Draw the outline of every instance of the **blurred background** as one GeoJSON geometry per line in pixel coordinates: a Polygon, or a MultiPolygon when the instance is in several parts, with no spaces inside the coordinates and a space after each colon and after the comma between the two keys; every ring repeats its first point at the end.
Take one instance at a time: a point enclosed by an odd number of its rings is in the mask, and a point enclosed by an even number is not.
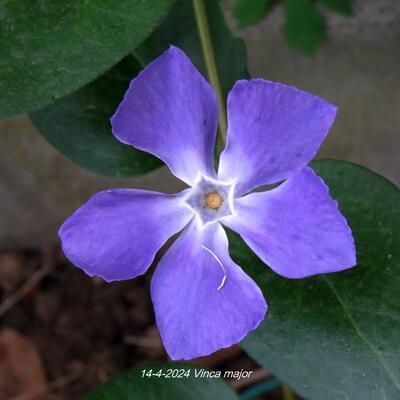
{"type": "MultiPolygon", "coordinates": [[[[0,287],[2,295],[0,306],[1,325],[10,329],[0,337],[0,384],[9,398],[28,399],[75,399],[115,372],[141,362],[152,362],[166,359],[158,335],[148,294],[149,275],[129,282],[106,285],[100,280],[87,278],[82,272],[68,265],[58,246],[57,229],[66,217],[96,192],[105,188],[124,187],[142,188],[173,193],[183,186],[164,168],[137,178],[116,180],[99,177],[83,169],[58,152],[39,134],[26,114],[0,122],[0,287]],[[39,366],[9,380],[16,362],[39,366]],[[46,386],[46,392],[34,397],[14,397],[25,391],[28,395],[37,386],[46,386]]],[[[344,16],[324,8],[328,37],[318,48],[313,57],[289,48],[282,33],[284,14],[282,6],[278,4],[255,25],[240,30],[232,15],[233,1],[225,0],[223,5],[227,20],[233,31],[245,41],[248,53],[248,67],[252,77],[261,77],[290,84],[323,97],[339,106],[337,119],[317,158],[341,159],[361,164],[399,184],[400,180],[399,128],[400,124],[400,2],[396,0],[353,0],[353,16],[344,16]]],[[[254,369],[263,380],[269,373],[260,369],[237,346],[197,362],[203,365],[225,369],[254,369]]],[[[281,399],[281,390],[277,390],[258,398],[281,399]]]]}

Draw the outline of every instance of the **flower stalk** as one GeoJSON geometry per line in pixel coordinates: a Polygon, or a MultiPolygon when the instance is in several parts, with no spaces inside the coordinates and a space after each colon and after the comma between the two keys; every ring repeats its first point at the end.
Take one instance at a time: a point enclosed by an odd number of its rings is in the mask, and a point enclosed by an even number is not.
{"type": "Polygon", "coordinates": [[[295,397],[293,393],[287,385],[283,384],[282,387],[282,393],[284,400],[295,400],[295,397]]]}
{"type": "Polygon", "coordinates": [[[219,146],[221,150],[225,147],[226,143],[227,127],[227,123],[225,101],[221,86],[213,49],[212,42],[204,0],[193,0],[193,7],[201,44],[208,78],[215,91],[217,97],[219,112],[218,122],[219,132],[218,138],[219,146]]]}

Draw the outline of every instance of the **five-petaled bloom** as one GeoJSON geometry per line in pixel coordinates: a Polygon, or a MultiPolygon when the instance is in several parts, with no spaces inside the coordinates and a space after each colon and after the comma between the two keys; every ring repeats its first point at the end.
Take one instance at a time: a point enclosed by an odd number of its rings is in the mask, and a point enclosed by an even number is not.
{"type": "Polygon", "coordinates": [[[211,87],[180,49],[171,46],[167,51],[149,65],[134,79],[111,121],[113,134],[122,142],[155,155],[166,163],[174,175],[189,185],[188,189],[174,195],[131,189],[106,190],[95,195],[63,224],[59,232],[64,252],[71,262],[92,276],[99,276],[109,281],[130,279],[142,274],[148,269],[160,247],[174,234],[183,231],[159,262],[152,279],[151,292],[157,323],[166,349],[171,359],[189,359],[206,355],[240,341],[264,319],[267,306],[261,291],[255,283],[229,256],[227,237],[222,224],[237,232],[254,252],[277,273],[288,278],[299,278],[347,269],[355,265],[355,247],[351,231],[323,181],[306,165],[314,156],[335,118],[336,107],[320,98],[289,86],[260,79],[238,81],[229,94],[227,103],[228,119],[227,145],[221,156],[217,173],[213,165],[213,153],[216,136],[218,112],[216,98],[211,87]],[[270,191],[251,192],[255,187],[285,181],[270,191]]]}

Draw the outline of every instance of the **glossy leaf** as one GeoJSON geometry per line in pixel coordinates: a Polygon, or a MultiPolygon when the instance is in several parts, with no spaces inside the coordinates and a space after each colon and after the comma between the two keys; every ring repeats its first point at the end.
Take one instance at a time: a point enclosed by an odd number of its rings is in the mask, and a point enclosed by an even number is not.
{"type": "Polygon", "coordinates": [[[51,144],[79,165],[97,174],[115,177],[133,176],[150,171],[162,165],[161,161],[148,154],[121,143],[112,134],[109,119],[116,109],[129,85],[130,80],[140,71],[141,67],[133,56],[129,56],[107,73],[90,84],[74,93],[59,100],[41,110],[31,113],[31,118],[42,134],[51,144]]]}
{"type": "MultiPolygon", "coordinates": [[[[161,162],[146,153],[138,151],[117,141],[112,135],[109,120],[122,99],[131,79],[139,72],[142,67],[157,57],[172,44],[184,49],[199,69],[205,74],[201,46],[199,41],[191,1],[182,0],[177,2],[169,16],[141,47],[135,51],[135,55],[127,58],[103,76],[72,94],[59,100],[39,111],[31,113],[32,120],[49,142],[64,154],[83,167],[97,174],[116,177],[131,176],[147,172],[161,166],[161,162]],[[140,58],[141,64],[134,60],[140,58]]],[[[225,94],[229,91],[237,79],[247,77],[245,48],[242,41],[233,37],[225,23],[218,1],[210,0],[206,2],[210,26],[213,34],[218,65],[225,94]]]]}
{"type": "Polygon", "coordinates": [[[290,46],[301,50],[308,55],[313,55],[317,47],[325,38],[326,34],[326,29],[323,17],[312,0],[286,0],[286,13],[285,32],[287,41],[290,46]]]}
{"type": "Polygon", "coordinates": [[[234,15],[240,27],[245,27],[253,24],[263,17],[267,11],[270,0],[239,0],[234,7],[234,15]]]}
{"type": "Polygon", "coordinates": [[[56,99],[72,92],[104,72],[142,42],[168,12],[174,0],[132,0],[128,1],[110,0],[87,1],[73,0],[56,1],[52,0],[33,1],[27,0],[9,0],[0,3],[0,94],[0,119],[20,113],[31,111],[51,102],[56,99]]]}
{"type": "Polygon", "coordinates": [[[136,367],[129,371],[118,375],[85,396],[83,400],[174,400],[178,399],[193,400],[238,400],[237,396],[231,388],[223,379],[215,377],[211,378],[203,378],[195,376],[195,372],[206,371],[200,367],[192,367],[179,364],[160,364],[158,365],[144,365],[136,367]],[[149,371],[154,375],[152,377],[144,376],[142,370],[149,371]]]}
{"type": "Polygon", "coordinates": [[[260,327],[242,342],[244,349],[258,362],[291,386],[301,395],[310,400],[337,400],[342,399],[361,400],[394,399],[400,398],[400,209],[400,192],[392,183],[362,167],[340,161],[320,161],[312,163],[313,169],[323,178],[330,188],[331,195],[337,200],[352,229],[356,241],[358,265],[348,271],[298,280],[289,280],[276,275],[256,257],[236,235],[231,234],[231,255],[256,281],[263,291],[269,305],[269,314],[260,327]]]}

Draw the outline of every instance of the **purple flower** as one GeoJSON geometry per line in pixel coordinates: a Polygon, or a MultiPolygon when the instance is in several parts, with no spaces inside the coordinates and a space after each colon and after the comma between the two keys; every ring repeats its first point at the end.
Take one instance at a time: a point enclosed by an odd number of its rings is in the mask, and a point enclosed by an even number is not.
{"type": "Polygon", "coordinates": [[[114,135],[122,142],[155,155],[164,161],[175,176],[191,187],[175,195],[128,189],[109,190],[96,194],[64,223],[59,232],[64,252],[71,262],[92,276],[99,276],[108,281],[131,279],[146,272],[158,251],[168,238],[181,231],[180,235],[162,258],[152,278],[151,291],[157,323],[166,349],[171,359],[188,359],[206,355],[240,341],[263,320],[267,307],[260,288],[229,256],[227,237],[222,224],[239,233],[252,250],[277,273],[288,278],[300,278],[347,269],[355,265],[355,245],[350,229],[323,181],[306,165],[314,156],[335,118],[336,107],[322,99],[289,86],[260,79],[238,81],[229,94],[227,148],[222,152],[217,174],[213,165],[213,152],[217,127],[217,102],[212,89],[181,50],[172,46],[135,78],[111,121],[114,135]],[[284,180],[279,186],[269,191],[251,193],[252,189],[284,180]]]}

